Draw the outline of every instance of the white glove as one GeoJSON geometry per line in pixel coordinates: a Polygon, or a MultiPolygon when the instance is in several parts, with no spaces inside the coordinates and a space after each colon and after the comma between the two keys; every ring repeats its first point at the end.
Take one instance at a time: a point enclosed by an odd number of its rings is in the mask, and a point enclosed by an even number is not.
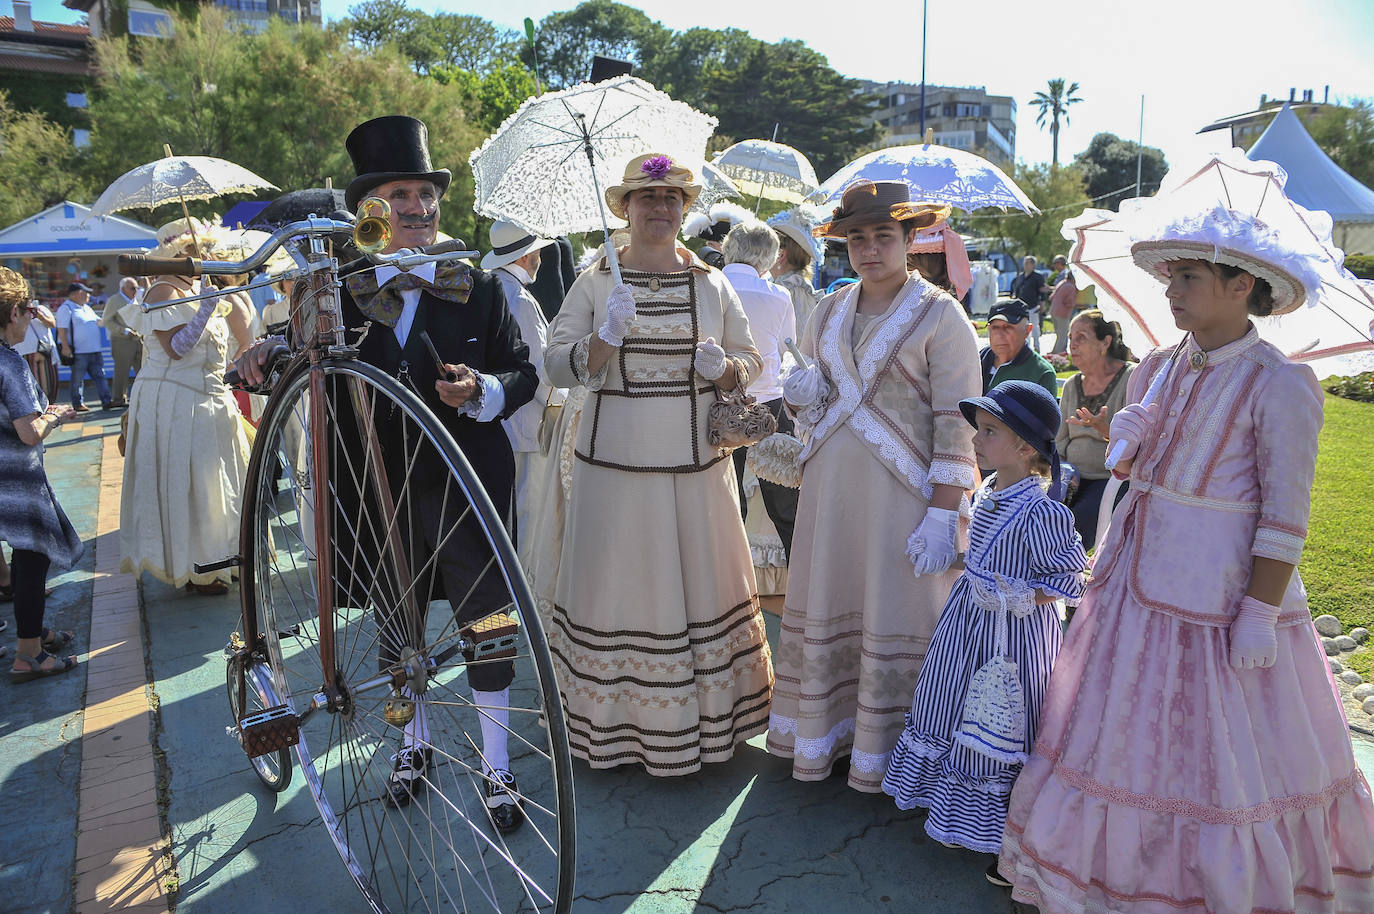
{"type": "Polygon", "coordinates": [[[1242,599],[1238,613],[1229,628],[1229,663],[1237,669],[1267,668],[1276,662],[1278,648],[1275,627],[1280,609],[1248,595],[1242,599]]]}
{"type": "Polygon", "coordinates": [[[931,507],[927,509],[925,516],[908,540],[906,554],[913,564],[915,576],[919,577],[924,574],[937,574],[946,570],[956,557],[956,536],[958,512],[931,507]]]}
{"type": "Polygon", "coordinates": [[[1027,582],[1009,579],[999,574],[993,573],[997,586],[997,594],[1002,607],[1018,618],[1025,618],[1037,607],[1035,590],[1027,582]]]}
{"type": "Polygon", "coordinates": [[[1109,431],[1110,443],[1114,448],[1119,440],[1125,443],[1119,459],[1128,461],[1137,453],[1138,449],[1149,429],[1154,423],[1159,411],[1158,405],[1153,403],[1148,405],[1140,404],[1131,404],[1118,411],[1111,421],[1109,431]]]}
{"type": "Polygon", "coordinates": [[[788,374],[783,383],[783,395],[786,402],[797,409],[807,409],[821,402],[830,392],[830,387],[818,365],[812,365],[806,368],[799,368],[788,374]]]}
{"type": "Polygon", "coordinates": [[[722,347],[716,344],[713,338],[709,337],[706,340],[697,344],[693,359],[693,365],[697,373],[707,380],[715,381],[724,374],[726,366],[726,354],[722,347]]]}
{"type": "Polygon", "coordinates": [[[614,286],[607,300],[607,318],[598,330],[597,336],[610,345],[618,347],[622,345],[636,314],[636,305],[632,289],[623,282],[614,286]]]}

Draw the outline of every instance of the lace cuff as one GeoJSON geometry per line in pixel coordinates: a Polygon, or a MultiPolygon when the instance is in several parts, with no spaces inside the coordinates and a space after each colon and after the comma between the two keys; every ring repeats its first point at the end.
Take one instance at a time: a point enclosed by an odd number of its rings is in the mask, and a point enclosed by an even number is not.
{"type": "Polygon", "coordinates": [[[608,360],[594,376],[590,373],[588,367],[589,354],[591,335],[574,344],[570,352],[571,367],[574,375],[580,383],[590,391],[599,391],[605,382],[610,361],[608,360]]]}
{"type": "Polygon", "coordinates": [[[1255,532],[1251,552],[1255,556],[1264,557],[1295,565],[1299,563],[1305,538],[1287,530],[1281,530],[1261,524],[1255,532]]]}

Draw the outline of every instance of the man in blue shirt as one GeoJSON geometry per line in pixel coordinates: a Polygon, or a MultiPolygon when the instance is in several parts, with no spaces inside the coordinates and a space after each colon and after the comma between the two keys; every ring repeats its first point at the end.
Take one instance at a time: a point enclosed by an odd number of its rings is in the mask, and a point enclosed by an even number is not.
{"type": "Polygon", "coordinates": [[[101,332],[102,321],[89,304],[91,288],[76,280],[70,284],[67,291],[67,298],[58,310],[56,316],[61,354],[64,358],[73,358],[69,385],[72,407],[78,412],[89,412],[84,403],[84,379],[89,376],[94,382],[104,410],[111,409],[111,397],[104,370],[101,332]]]}

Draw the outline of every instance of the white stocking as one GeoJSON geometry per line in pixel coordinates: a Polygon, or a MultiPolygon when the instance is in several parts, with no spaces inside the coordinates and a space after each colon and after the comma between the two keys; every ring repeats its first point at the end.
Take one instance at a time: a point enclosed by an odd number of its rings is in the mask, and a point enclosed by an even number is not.
{"type": "Polygon", "coordinates": [[[473,690],[474,703],[480,707],[479,711],[483,743],[482,752],[486,762],[486,774],[493,769],[502,769],[509,770],[510,762],[508,751],[509,699],[509,688],[496,692],[488,692],[473,690]]]}

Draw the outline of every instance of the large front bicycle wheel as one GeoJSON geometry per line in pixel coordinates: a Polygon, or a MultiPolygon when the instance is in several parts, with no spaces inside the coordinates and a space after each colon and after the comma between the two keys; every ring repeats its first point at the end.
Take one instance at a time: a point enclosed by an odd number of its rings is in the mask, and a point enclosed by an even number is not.
{"type": "Polygon", "coordinates": [[[331,837],[354,880],[376,911],[568,911],[571,905],[574,862],[573,793],[566,730],[545,637],[505,528],[469,463],[427,407],[396,380],[371,366],[353,361],[327,361],[312,369],[302,363],[281,380],[258,430],[244,503],[243,602],[257,623],[280,699],[301,716],[299,764],[331,837]],[[487,808],[518,799],[524,822],[506,834],[496,828],[487,808]],[[505,767],[517,780],[493,797],[494,771],[505,767]],[[419,749],[427,760],[417,777],[414,767],[395,761],[419,749]],[[327,455],[325,478],[314,478],[312,458],[317,448],[327,455]],[[490,683],[505,681],[514,665],[504,709],[490,683]],[[310,394],[310,371],[323,372],[323,396],[310,394]],[[328,612],[318,612],[322,579],[328,612]],[[328,511],[328,525],[317,524],[318,510],[328,511]],[[333,680],[325,682],[321,671],[332,664],[333,680]],[[502,741],[510,762],[498,763],[502,741]],[[323,432],[312,439],[312,417],[323,432]],[[330,527],[329,542],[316,542],[330,527]]]}

